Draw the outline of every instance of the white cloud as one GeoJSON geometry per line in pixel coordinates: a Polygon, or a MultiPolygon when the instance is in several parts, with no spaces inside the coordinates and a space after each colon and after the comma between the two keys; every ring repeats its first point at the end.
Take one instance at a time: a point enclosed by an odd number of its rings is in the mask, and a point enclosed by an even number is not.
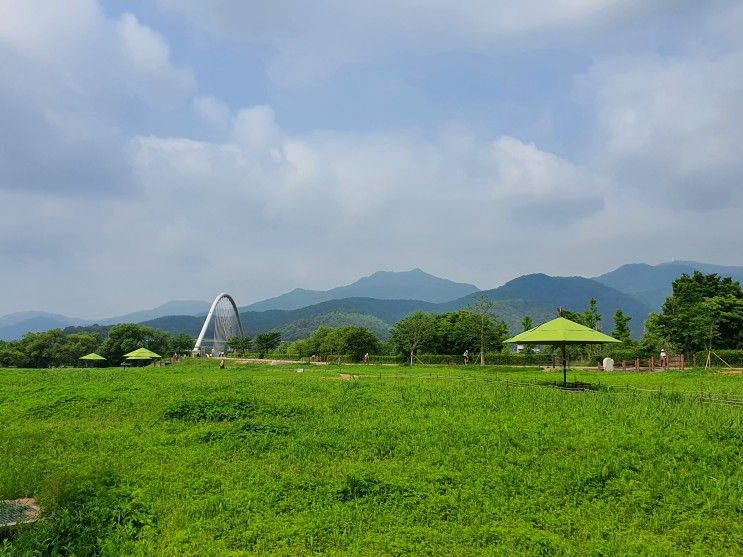
{"type": "Polygon", "coordinates": [[[193,106],[198,115],[209,124],[217,128],[223,129],[229,126],[232,119],[230,108],[223,102],[211,96],[199,96],[193,99],[193,106]]]}
{"type": "Polygon", "coordinates": [[[688,209],[715,209],[743,202],[740,185],[743,166],[740,151],[743,137],[743,50],[723,53],[696,52],[670,57],[653,56],[628,58],[600,63],[593,68],[584,86],[595,92],[594,102],[602,139],[598,143],[597,158],[622,186],[642,191],[654,204],[661,203],[688,209]]]}
{"type": "Polygon", "coordinates": [[[0,74],[0,118],[4,129],[0,137],[0,188],[33,189],[62,193],[118,191],[130,184],[130,162],[125,148],[129,131],[148,116],[189,102],[196,82],[190,70],[176,67],[171,61],[169,49],[164,39],[143,25],[130,13],[116,20],[106,17],[94,1],[75,0],[69,3],[46,1],[32,3],[13,1],[3,3],[0,21],[0,60],[4,69],[0,74]]]}

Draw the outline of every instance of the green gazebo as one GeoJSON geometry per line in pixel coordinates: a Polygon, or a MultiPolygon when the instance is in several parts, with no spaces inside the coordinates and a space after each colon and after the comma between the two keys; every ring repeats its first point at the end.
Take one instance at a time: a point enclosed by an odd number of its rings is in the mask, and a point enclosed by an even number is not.
{"type": "Polygon", "coordinates": [[[83,361],[89,365],[95,362],[99,362],[106,361],[106,358],[96,353],[91,353],[78,358],[83,361]]]}
{"type": "Polygon", "coordinates": [[[126,360],[131,361],[156,360],[161,358],[160,355],[146,348],[142,347],[140,348],[128,353],[123,356],[126,360]]]}
{"type": "Polygon", "coordinates": [[[504,343],[521,344],[548,345],[557,346],[561,348],[563,364],[563,381],[566,385],[566,372],[567,362],[566,345],[617,343],[622,342],[601,332],[562,317],[559,317],[550,321],[505,340],[504,343]]]}

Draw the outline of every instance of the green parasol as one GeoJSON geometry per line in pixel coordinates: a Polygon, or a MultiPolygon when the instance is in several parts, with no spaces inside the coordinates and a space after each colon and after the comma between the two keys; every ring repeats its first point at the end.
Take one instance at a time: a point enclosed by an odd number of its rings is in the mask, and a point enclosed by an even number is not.
{"type": "Polygon", "coordinates": [[[86,355],[79,358],[81,360],[99,361],[103,361],[107,359],[106,358],[96,353],[91,353],[86,355]]]}
{"type": "Polygon", "coordinates": [[[160,355],[143,347],[123,355],[125,358],[130,360],[155,359],[161,358],[160,355]]]}
{"type": "Polygon", "coordinates": [[[567,363],[566,348],[567,344],[590,344],[619,343],[622,342],[608,335],[562,317],[559,317],[550,321],[505,340],[504,343],[549,345],[560,346],[562,352],[564,385],[566,381],[566,367],[567,363]]]}

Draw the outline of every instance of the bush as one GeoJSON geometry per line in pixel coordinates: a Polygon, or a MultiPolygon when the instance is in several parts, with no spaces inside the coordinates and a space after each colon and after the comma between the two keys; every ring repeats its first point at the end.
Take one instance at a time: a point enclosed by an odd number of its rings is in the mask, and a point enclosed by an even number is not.
{"type": "Polygon", "coordinates": [[[616,362],[626,361],[628,362],[632,361],[633,363],[637,358],[646,359],[654,355],[658,359],[660,354],[652,354],[638,346],[633,348],[612,348],[605,350],[603,355],[599,356],[600,361],[605,357],[610,357],[616,362]]]}
{"type": "MultiPolygon", "coordinates": [[[[510,365],[523,366],[546,365],[552,365],[553,361],[553,355],[541,353],[501,353],[487,353],[485,359],[485,363],[489,365],[510,365]]],[[[561,356],[558,354],[554,354],[554,362],[556,366],[561,363],[561,356]]],[[[479,362],[479,358],[475,358],[475,361],[479,362]]]]}

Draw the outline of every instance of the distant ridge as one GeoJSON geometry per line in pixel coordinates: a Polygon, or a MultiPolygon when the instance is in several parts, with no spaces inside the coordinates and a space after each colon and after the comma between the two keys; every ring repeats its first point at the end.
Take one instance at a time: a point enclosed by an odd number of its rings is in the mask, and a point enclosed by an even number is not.
{"type": "Polygon", "coordinates": [[[141,322],[169,315],[195,315],[207,312],[211,302],[204,301],[184,300],[174,300],[151,309],[134,312],[126,314],[98,320],[98,324],[105,325],[127,322],[141,322]]]}
{"type": "Polygon", "coordinates": [[[417,268],[410,271],[402,272],[380,271],[358,280],[351,284],[323,291],[298,288],[282,295],[252,304],[240,309],[251,311],[282,310],[293,310],[331,300],[360,297],[380,299],[404,299],[438,303],[454,300],[480,290],[475,285],[464,283],[459,283],[429,274],[417,268]]]}
{"type": "Polygon", "coordinates": [[[613,271],[597,276],[595,280],[632,296],[646,304],[654,311],[659,310],[665,300],[672,292],[672,282],[684,273],[691,274],[696,270],[706,274],[715,273],[721,276],[729,276],[739,282],[743,283],[743,267],[735,266],[726,266],[690,261],[673,261],[654,265],[643,263],[635,263],[623,265],[613,271]]]}
{"type": "MultiPolygon", "coordinates": [[[[593,280],[582,277],[554,277],[539,273],[521,276],[496,289],[488,290],[480,293],[495,301],[512,304],[516,301],[528,302],[531,306],[531,312],[526,312],[537,322],[556,316],[559,307],[575,311],[583,311],[591,298],[595,298],[603,318],[601,326],[604,331],[610,331],[613,325],[613,315],[617,308],[633,318],[630,324],[634,336],[640,336],[645,319],[650,310],[647,305],[631,296],[593,280]]],[[[449,304],[442,304],[444,308],[458,309],[472,303],[480,294],[473,294],[449,304]]],[[[515,332],[521,323],[506,319],[511,330],[515,332]]]]}

